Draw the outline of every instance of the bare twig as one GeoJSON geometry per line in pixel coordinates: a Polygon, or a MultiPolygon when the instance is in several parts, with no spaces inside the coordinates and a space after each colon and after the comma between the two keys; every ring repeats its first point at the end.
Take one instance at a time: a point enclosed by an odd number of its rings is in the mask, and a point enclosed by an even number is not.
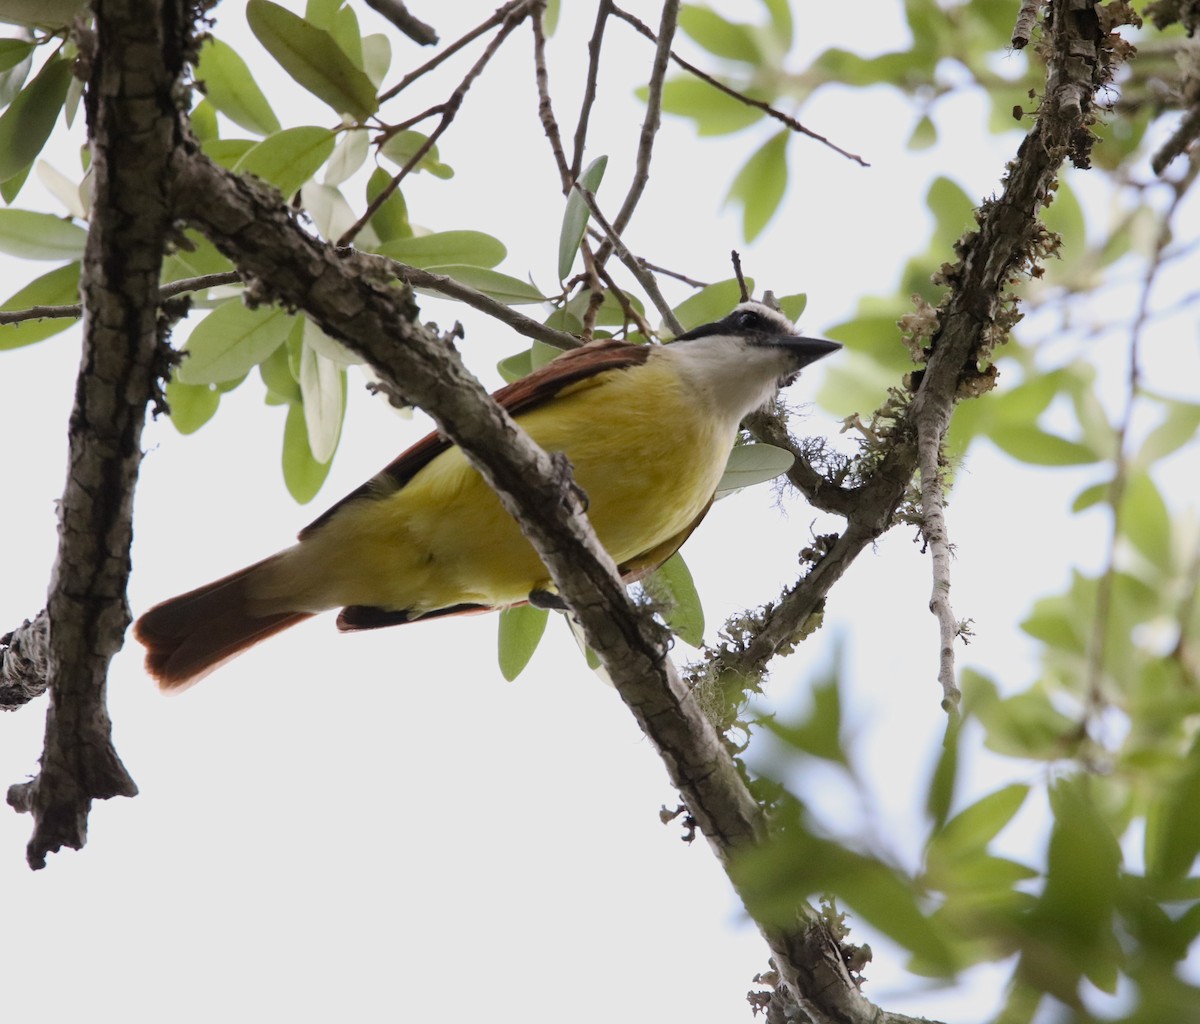
{"type": "Polygon", "coordinates": [[[421,45],[435,45],[439,40],[435,30],[411,14],[402,0],[366,0],[367,5],[379,13],[402,33],[421,45]]]}
{"type": "Polygon", "coordinates": [[[743,272],[740,255],[735,249],[731,253],[731,259],[736,279],[739,285],[740,299],[743,302],[748,301],[751,296],[743,272]]]}
{"type": "Polygon", "coordinates": [[[520,0],[504,9],[509,12],[502,20],[498,31],[479,59],[441,107],[441,119],[422,145],[368,206],[359,219],[339,237],[336,243],[338,247],[345,247],[355,238],[375,213],[392,195],[407,175],[420,163],[453,121],[469,89],[507,37],[527,14],[534,0],[520,0]]]}
{"type": "Polygon", "coordinates": [[[582,172],[591,109],[594,104],[598,88],[598,74],[604,34],[608,18],[612,10],[612,0],[599,0],[594,29],[588,45],[589,61],[584,94],[574,136],[573,154],[570,166],[570,180],[576,180],[582,172]]]}
{"type": "Polygon", "coordinates": [[[521,335],[540,341],[563,350],[579,347],[580,340],[573,335],[549,327],[518,312],[514,309],[452,278],[414,267],[384,257],[361,253],[362,258],[386,266],[386,272],[394,275],[412,286],[430,289],[446,296],[463,302],[505,324],[521,335]]]}
{"type": "Polygon", "coordinates": [[[674,336],[684,333],[683,328],[659,288],[653,276],[629,251],[613,227],[604,216],[598,206],[594,195],[577,183],[573,186],[578,190],[585,200],[593,217],[606,235],[615,254],[639,282],[663,318],[664,323],[674,336]]]}
{"type": "MultiPolygon", "coordinates": [[[[200,291],[224,285],[240,283],[241,277],[235,270],[179,280],[161,285],[159,289],[160,301],[187,292],[200,291]]],[[[0,311],[0,325],[13,324],[36,319],[70,318],[77,319],[82,316],[82,304],[77,304],[57,306],[37,306],[15,311],[0,311]]]]}
{"type": "MultiPolygon", "coordinates": [[[[870,166],[863,158],[836,145],[826,137],[808,128],[795,119],[763,102],[752,98],[726,85],[672,52],[671,59],[679,67],[722,92],[744,104],[761,110],[766,114],[784,124],[793,131],[810,138],[864,167],[870,166]]],[[[629,24],[645,37],[657,43],[657,37],[651,29],[633,15],[614,5],[613,13],[629,24]]]]}
{"type": "Polygon", "coordinates": [[[943,692],[942,707],[948,714],[957,715],[961,694],[956,681],[954,645],[960,631],[950,601],[951,579],[951,550],[945,516],[944,481],[941,469],[942,443],[945,427],[934,417],[922,417],[917,420],[917,450],[922,500],[922,532],[930,552],[932,576],[932,589],[929,606],[938,623],[940,640],[938,680],[943,692]]]}
{"type": "MultiPolygon", "coordinates": [[[[613,221],[613,229],[618,236],[625,230],[648,183],[654,142],[661,122],[662,91],[679,13],[680,0],[664,0],[655,53],[649,81],[645,115],[640,133],[635,172],[628,191],[619,211],[613,221]]],[[[604,265],[612,246],[602,245],[596,254],[597,264],[604,265]]]]}
{"type": "Polygon", "coordinates": [[[545,56],[545,36],[543,22],[545,0],[536,0],[531,21],[534,40],[534,58],[535,78],[539,100],[538,113],[553,154],[559,174],[564,195],[569,193],[571,185],[577,174],[573,175],[567,161],[558,124],[554,114],[549,90],[548,73],[545,56]]]}
{"type": "Polygon", "coordinates": [[[381,105],[397,95],[415,81],[434,70],[452,56],[490,29],[504,22],[514,10],[525,5],[528,0],[510,0],[485,21],[448,46],[429,61],[405,75],[398,84],[380,95],[379,100],[381,105]]]}
{"type": "Polygon", "coordinates": [[[1106,564],[1097,584],[1096,607],[1087,652],[1086,694],[1091,715],[1097,714],[1105,703],[1103,686],[1114,589],[1117,576],[1117,550],[1123,526],[1124,499],[1127,491],[1132,458],[1128,450],[1130,433],[1140,392],[1140,349],[1142,336],[1152,317],[1150,302],[1155,282],[1164,264],[1164,256],[1175,233],[1173,219],[1200,171],[1200,160],[1193,160],[1188,174],[1174,184],[1173,198],[1161,221],[1153,255],[1148,262],[1139,293],[1138,305],[1130,328],[1129,359],[1126,380],[1125,405],[1117,431],[1114,475],[1109,487],[1108,500],[1112,513],[1106,564]]]}

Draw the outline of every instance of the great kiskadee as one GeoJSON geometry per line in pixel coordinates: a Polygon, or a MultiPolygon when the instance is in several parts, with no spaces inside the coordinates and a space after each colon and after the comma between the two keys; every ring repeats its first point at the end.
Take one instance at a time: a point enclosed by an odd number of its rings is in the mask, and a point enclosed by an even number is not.
{"type": "MultiPolygon", "coordinates": [[[[345,631],[375,628],[438,616],[517,605],[553,588],[548,573],[517,525],[460,450],[439,434],[431,433],[301,531],[296,545],[224,578],[155,606],[135,622],[135,636],[147,648],[146,667],[165,691],[184,688],[254,644],[320,611],[341,607],[337,628],[345,631]]],[[[740,304],[725,319],[696,328],[663,346],[603,340],[564,353],[535,372],[497,391],[494,397],[544,450],[566,454],[598,537],[626,577],[633,580],[661,564],[676,551],[708,511],[743,417],[770,400],[801,368],[840,347],[834,342],[797,336],[790,321],[775,309],[753,301],[740,304]]]]}

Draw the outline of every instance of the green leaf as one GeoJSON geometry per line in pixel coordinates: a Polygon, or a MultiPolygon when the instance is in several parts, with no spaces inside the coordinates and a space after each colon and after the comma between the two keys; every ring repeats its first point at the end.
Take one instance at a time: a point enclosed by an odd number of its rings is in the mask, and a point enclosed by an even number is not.
{"type": "MultiPolygon", "coordinates": [[[[531,284],[493,270],[473,266],[452,265],[429,267],[431,271],[445,275],[470,286],[494,299],[509,305],[540,303],[546,301],[545,297],[531,284]]],[[[426,291],[418,287],[417,291],[426,291]]]]}
{"type": "MultiPolygon", "coordinates": [[[[573,187],[567,197],[563,220],[560,230],[558,268],[559,280],[565,280],[569,274],[577,252],[584,236],[590,215],[590,211],[582,194],[573,187]]],[[[603,178],[608,159],[607,155],[601,155],[591,162],[579,178],[580,187],[595,194],[603,178]]]]}
{"type": "Polygon", "coordinates": [[[741,203],[743,210],[743,232],[747,242],[753,241],[767,225],[780,205],[786,190],[788,174],[786,149],[790,134],[787,129],[776,134],[755,152],[739,172],[730,188],[726,200],[741,203]]]}
{"type": "Polygon", "coordinates": [[[282,452],[282,466],[285,483],[290,494],[300,504],[306,504],[318,493],[330,469],[331,462],[320,462],[314,458],[309,447],[304,410],[300,404],[291,404],[288,410],[282,452]]]}
{"type": "Polygon", "coordinates": [[[678,26],[700,46],[716,56],[757,66],[763,62],[763,55],[753,31],[749,26],[728,21],[709,8],[688,4],[681,8],[678,19],[678,26]]]}
{"type": "Polygon", "coordinates": [[[378,90],[390,67],[392,56],[390,39],[380,32],[362,37],[363,63],[363,69],[378,90]]]}
{"type": "Polygon", "coordinates": [[[807,293],[798,293],[793,295],[780,297],[777,300],[786,317],[794,323],[799,320],[807,306],[807,293]]]}
{"type": "Polygon", "coordinates": [[[343,133],[330,160],[322,183],[335,187],[341,185],[356,172],[365,163],[369,150],[370,139],[367,131],[352,129],[343,133]]]}
{"type": "Polygon", "coordinates": [[[948,719],[941,752],[931,778],[926,803],[926,809],[936,829],[941,829],[946,822],[954,796],[958,777],[960,728],[962,719],[958,716],[948,719]]]}
{"type": "Polygon", "coordinates": [[[270,0],[248,0],[246,14],[251,30],[266,49],[296,82],[330,106],[339,114],[348,113],[360,122],[374,114],[379,106],[374,85],[364,72],[353,63],[328,31],[316,27],[270,0]]]}
{"type": "MultiPolygon", "coordinates": [[[[408,165],[429,139],[425,134],[412,130],[404,130],[388,138],[380,148],[380,154],[402,168],[408,165]]],[[[426,171],[439,178],[446,179],[453,177],[454,171],[450,166],[440,162],[436,144],[429,148],[414,167],[414,171],[426,171]]]]}
{"type": "Polygon", "coordinates": [[[512,383],[533,372],[531,348],[521,352],[506,358],[498,362],[497,369],[506,383],[512,383]]]}
{"type": "Polygon", "coordinates": [[[501,262],[507,254],[505,246],[497,239],[483,232],[467,230],[455,230],[395,239],[378,246],[375,250],[382,255],[419,268],[454,265],[490,268],[501,262]]]}
{"type": "Polygon", "coordinates": [[[202,143],[219,138],[219,128],[216,109],[212,102],[205,98],[196,103],[188,114],[190,127],[194,136],[202,143]]]}
{"type": "Polygon", "coordinates": [[[736,446],[732,449],[723,474],[717,486],[716,498],[721,498],[747,487],[773,479],[788,471],[795,460],[792,453],[778,447],[763,443],[753,443],[736,446]]]}
{"type": "Polygon", "coordinates": [[[800,721],[786,722],[772,718],[764,718],[759,723],[784,743],[798,751],[841,765],[848,765],[848,759],[842,743],[842,722],[839,680],[835,662],[811,684],[812,708],[800,721]]]}
{"type": "Polygon", "coordinates": [[[1105,481],[1100,483],[1089,486],[1079,493],[1071,505],[1072,511],[1078,513],[1108,500],[1112,486],[1110,481],[1105,481]]]}
{"type": "Polygon", "coordinates": [[[1032,689],[995,703],[978,715],[987,730],[986,746],[995,752],[1010,756],[1052,761],[1071,757],[1081,737],[1078,723],[1056,709],[1042,689],[1032,689]]]}
{"type": "Polygon", "coordinates": [[[972,857],[984,851],[987,846],[1012,819],[1023,805],[1030,789],[1027,784],[1013,783],[982,798],[960,812],[932,837],[927,849],[928,858],[946,868],[954,862],[972,857]]]}
{"type": "Polygon", "coordinates": [[[0,109],[7,107],[15,98],[25,83],[33,63],[33,51],[29,50],[13,67],[0,72],[0,109]]]}
{"type": "Polygon", "coordinates": [[[313,330],[320,330],[310,321],[306,320],[304,330],[304,346],[302,350],[298,379],[301,392],[310,453],[317,462],[326,463],[331,460],[338,443],[345,407],[346,381],[345,371],[337,363],[318,354],[312,345],[310,336],[313,330]]]}
{"type": "Polygon", "coordinates": [[[931,183],[926,196],[927,206],[936,219],[936,227],[931,246],[939,250],[950,250],[966,230],[974,224],[974,202],[963,188],[948,178],[940,176],[931,183]]]}
{"type": "Polygon", "coordinates": [[[316,324],[303,317],[303,340],[318,355],[342,367],[360,364],[365,361],[345,346],[338,340],[328,335],[316,324]]]}
{"type": "Polygon", "coordinates": [[[1056,466],[1092,464],[1099,461],[1099,456],[1088,446],[1047,432],[1032,424],[1002,423],[996,425],[987,435],[1003,451],[1019,461],[1035,465],[1056,466]]]}
{"type": "Polygon", "coordinates": [[[910,150],[917,151],[927,150],[938,142],[938,134],[935,122],[926,114],[918,119],[908,139],[907,146],[910,150]]]}
{"type": "MultiPolygon", "coordinates": [[[[759,108],[745,104],[701,80],[688,76],[668,80],[663,84],[662,107],[665,112],[693,119],[699,136],[711,136],[733,133],[757,122],[764,117],[764,112],[759,108]]],[[[763,100],[760,90],[750,89],[744,93],[754,99],[763,100]]],[[[637,90],[637,95],[644,101],[649,93],[644,87],[637,90]]]]}
{"type": "Polygon", "coordinates": [[[1064,959],[1104,991],[1113,991],[1120,952],[1114,932],[1113,914],[1119,890],[1120,849],[1115,837],[1091,798],[1087,778],[1063,778],[1050,790],[1050,804],[1055,818],[1049,844],[1045,887],[1030,917],[1028,926],[1038,949],[1047,946],[1059,953],[1059,968],[1065,967],[1064,959]]]}
{"type": "Polygon", "coordinates": [[[193,433],[209,421],[216,412],[219,405],[221,392],[212,385],[190,385],[173,378],[166,384],[165,395],[172,423],[179,432],[184,435],[193,433]]]}
{"type": "Polygon", "coordinates": [[[194,384],[220,383],[240,377],[273,353],[285,340],[292,324],[291,315],[277,307],[246,308],[240,297],[228,300],[204,317],[192,332],[184,347],[185,357],[173,375],[183,383],[194,384]]]}
{"type": "Polygon", "coordinates": [[[28,170],[40,152],[54,127],[64,103],[71,78],[71,63],[60,56],[50,59],[36,77],[17,96],[0,117],[0,181],[5,181],[28,170]]]}
{"type": "Polygon", "coordinates": [[[789,0],[762,0],[769,14],[771,35],[778,41],[785,53],[790,48],[793,38],[793,23],[789,0]]]}
{"type": "Polygon", "coordinates": [[[193,230],[188,230],[184,235],[191,248],[184,248],[184,244],[178,244],[175,250],[164,259],[161,278],[164,283],[216,273],[223,273],[232,270],[232,263],[218,251],[213,244],[193,230]]]}
{"type": "MultiPolygon", "coordinates": [[[[72,305],[79,302],[80,263],[76,261],[47,272],[25,286],[0,305],[0,310],[7,311],[25,310],[37,306],[51,306],[72,305]]],[[[79,321],[69,317],[24,321],[14,324],[0,325],[0,351],[14,349],[43,340],[75,325],[79,321]]]]}
{"type": "MultiPolygon", "coordinates": [[[[685,331],[720,320],[730,312],[741,300],[740,286],[736,279],[730,278],[707,286],[678,305],[673,310],[685,331]]],[[[746,278],[747,289],[752,295],[754,288],[754,279],[746,278]]]]}
{"type": "MultiPolygon", "coordinates": [[[[380,241],[385,243],[398,239],[412,236],[413,232],[409,222],[406,204],[401,189],[396,187],[371,217],[370,224],[380,241]]],[[[369,178],[366,192],[368,203],[372,203],[389,183],[392,176],[377,166],[369,178]]]]}
{"type": "Polygon", "coordinates": [[[642,580],[642,586],[657,605],[661,606],[663,617],[671,631],[693,647],[699,647],[703,645],[704,623],[703,608],[691,574],[681,555],[677,552],[661,566],[642,580]]]}
{"type": "Polygon", "coordinates": [[[280,131],[280,124],[267,99],[258,86],[245,61],[227,44],[211,36],[202,45],[196,71],[196,79],[203,84],[205,94],[211,105],[242,128],[259,135],[268,135],[280,131]]]}
{"type": "Polygon", "coordinates": [[[1188,876],[1200,851],[1200,815],[1195,812],[1200,803],[1200,738],[1192,743],[1185,759],[1178,766],[1174,777],[1167,788],[1154,802],[1148,815],[1144,843],[1148,875],[1157,879],[1179,879],[1188,876]]]}
{"type": "Polygon", "coordinates": [[[69,220],[49,214],[17,209],[0,209],[0,251],[25,259],[58,261],[80,258],[83,254],[88,232],[69,220]]]}
{"type": "Polygon", "coordinates": [[[201,148],[203,153],[220,166],[227,169],[232,169],[248,151],[257,144],[254,140],[244,139],[226,139],[214,138],[201,143],[201,148]]]}
{"type": "Polygon", "coordinates": [[[1173,572],[1175,565],[1171,541],[1172,535],[1170,514],[1159,490],[1147,472],[1132,473],[1127,482],[1120,513],[1120,530],[1152,564],[1168,572],[1173,572]]]}
{"type": "Polygon", "coordinates": [[[1148,434],[1137,455],[1137,460],[1140,465],[1146,466],[1178,450],[1192,440],[1200,426],[1200,404],[1171,400],[1164,400],[1167,410],[1163,421],[1148,434]]]}
{"type": "Polygon", "coordinates": [[[31,41],[20,39],[6,38],[0,40],[0,72],[7,71],[15,67],[28,57],[32,52],[35,44],[31,41]]]}
{"type": "Polygon", "coordinates": [[[335,134],[328,129],[312,126],[301,126],[280,131],[268,137],[248,150],[233,168],[234,172],[251,174],[279,188],[285,200],[289,200],[307,182],[312,178],[333,152],[335,144],[335,134]]]}
{"type": "Polygon", "coordinates": [[[528,664],[541,640],[545,630],[549,611],[528,605],[503,609],[499,614],[498,637],[498,662],[502,674],[507,681],[514,681],[528,664]]]}

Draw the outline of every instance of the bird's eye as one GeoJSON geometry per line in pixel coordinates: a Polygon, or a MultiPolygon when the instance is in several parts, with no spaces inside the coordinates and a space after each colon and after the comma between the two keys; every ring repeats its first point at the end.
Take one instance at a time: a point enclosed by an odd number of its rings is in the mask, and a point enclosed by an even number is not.
{"type": "Polygon", "coordinates": [[[738,313],[736,323],[739,328],[745,330],[760,330],[764,328],[764,318],[756,312],[749,310],[743,310],[738,313]]]}

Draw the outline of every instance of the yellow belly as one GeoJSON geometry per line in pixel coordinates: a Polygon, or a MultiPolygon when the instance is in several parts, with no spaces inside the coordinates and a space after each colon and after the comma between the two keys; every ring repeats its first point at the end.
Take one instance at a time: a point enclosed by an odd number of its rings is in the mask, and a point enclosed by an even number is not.
{"type": "MultiPolygon", "coordinates": [[[[393,495],[350,503],[289,554],[290,595],[310,610],[356,604],[422,613],[464,603],[505,606],[525,600],[532,590],[550,586],[546,570],[516,524],[459,449],[454,447],[436,458],[393,495]]],[[[695,408],[675,379],[648,363],[636,372],[610,371],[565,390],[555,401],[517,417],[517,421],[545,450],[568,455],[576,480],[588,497],[588,514],[600,540],[618,564],[629,561],[684,530],[705,508],[723,471],[736,426],[716,424],[695,408]]]]}

